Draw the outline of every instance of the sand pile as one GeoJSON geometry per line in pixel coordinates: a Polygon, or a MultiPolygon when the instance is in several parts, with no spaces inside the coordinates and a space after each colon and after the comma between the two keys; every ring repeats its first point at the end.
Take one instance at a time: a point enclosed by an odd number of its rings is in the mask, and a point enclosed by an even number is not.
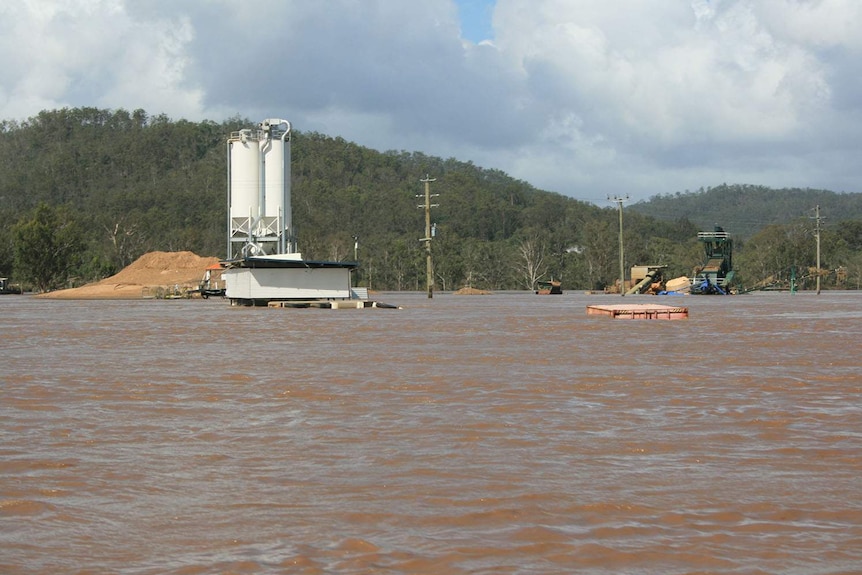
{"type": "Polygon", "coordinates": [[[471,287],[464,287],[454,292],[453,291],[453,295],[491,295],[492,292],[485,290],[476,289],[471,287]]]}
{"type": "Polygon", "coordinates": [[[176,287],[183,288],[197,288],[208,266],[219,262],[217,257],[201,257],[191,252],[183,252],[151,252],[144,255],[115,275],[95,283],[76,288],[51,292],[37,297],[64,299],[139,299],[143,297],[151,297],[160,290],[170,290],[176,287]]]}

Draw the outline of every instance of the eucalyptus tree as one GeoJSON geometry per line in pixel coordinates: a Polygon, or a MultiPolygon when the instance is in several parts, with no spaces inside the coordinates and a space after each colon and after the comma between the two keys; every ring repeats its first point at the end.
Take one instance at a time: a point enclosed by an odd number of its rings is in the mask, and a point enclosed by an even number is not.
{"type": "Polygon", "coordinates": [[[13,228],[15,268],[16,276],[35,285],[38,290],[43,292],[62,287],[71,277],[80,263],[85,246],[83,230],[67,208],[63,207],[56,208],[41,202],[36,208],[30,218],[19,221],[13,228]]]}

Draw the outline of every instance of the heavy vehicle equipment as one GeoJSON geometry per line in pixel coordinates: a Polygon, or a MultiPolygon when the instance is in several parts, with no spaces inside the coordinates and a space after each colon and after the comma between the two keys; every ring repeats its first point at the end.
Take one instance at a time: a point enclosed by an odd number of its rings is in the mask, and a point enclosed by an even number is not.
{"type": "Polygon", "coordinates": [[[690,290],[690,294],[711,294],[726,295],[732,293],[733,287],[733,281],[735,273],[732,266],[732,250],[733,244],[731,236],[721,227],[716,225],[714,230],[709,232],[703,231],[698,233],[698,240],[703,244],[705,252],[705,264],[695,267],[690,290]]]}

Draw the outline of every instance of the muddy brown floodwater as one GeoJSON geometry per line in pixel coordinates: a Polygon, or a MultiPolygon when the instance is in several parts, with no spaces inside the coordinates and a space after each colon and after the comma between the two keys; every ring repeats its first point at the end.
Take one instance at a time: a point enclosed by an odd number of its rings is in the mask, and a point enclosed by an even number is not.
{"type": "Polygon", "coordinates": [[[616,320],[585,315],[586,304],[622,302],[617,296],[505,294],[468,296],[389,293],[376,298],[404,309],[348,310],[232,308],[224,301],[62,301],[20,296],[0,296],[0,574],[297,574],[669,574],[706,573],[845,574],[862,572],[862,293],[822,293],[663,298],[627,297],[624,301],[688,305],[691,318],[679,321],[616,320]]]}

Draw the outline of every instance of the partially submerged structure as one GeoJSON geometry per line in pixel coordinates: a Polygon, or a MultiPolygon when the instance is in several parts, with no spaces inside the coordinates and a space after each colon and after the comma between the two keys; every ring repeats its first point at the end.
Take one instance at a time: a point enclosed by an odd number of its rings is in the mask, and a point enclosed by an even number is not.
{"type": "Polygon", "coordinates": [[[536,295],[559,295],[563,293],[561,287],[561,282],[557,280],[541,280],[537,282],[538,288],[536,291],[536,295]]]}
{"type": "Polygon", "coordinates": [[[721,227],[716,225],[714,230],[710,232],[704,231],[698,233],[698,240],[703,244],[706,259],[704,264],[695,268],[690,289],[690,294],[714,294],[725,295],[731,293],[735,273],[732,267],[732,258],[733,244],[731,236],[721,227]]]}
{"type": "Polygon", "coordinates": [[[233,305],[266,305],[274,301],[292,301],[346,300],[360,298],[351,287],[351,272],[358,266],[358,262],[313,261],[304,259],[297,249],[291,210],[291,124],[284,119],[266,119],[254,129],[246,129],[230,134],[227,144],[228,186],[227,259],[222,262],[225,293],[233,305]]]}
{"type": "Polygon", "coordinates": [[[221,264],[212,264],[205,269],[205,273],[199,285],[197,290],[193,290],[193,293],[199,293],[204,300],[210,297],[224,297],[226,291],[222,277],[223,269],[221,264]]]}
{"type": "Polygon", "coordinates": [[[20,286],[12,284],[10,284],[8,278],[0,278],[0,295],[11,294],[21,294],[22,290],[20,286]]]}
{"type": "Polygon", "coordinates": [[[633,266],[630,273],[631,281],[631,287],[627,290],[625,295],[644,294],[656,294],[662,291],[662,284],[663,270],[667,268],[667,265],[648,265],[644,266],[633,266]]]}
{"type": "Polygon", "coordinates": [[[670,306],[658,304],[611,304],[609,305],[588,305],[586,309],[588,315],[596,315],[610,317],[616,319],[638,319],[661,320],[675,320],[688,318],[688,308],[684,307],[670,306]]]}

